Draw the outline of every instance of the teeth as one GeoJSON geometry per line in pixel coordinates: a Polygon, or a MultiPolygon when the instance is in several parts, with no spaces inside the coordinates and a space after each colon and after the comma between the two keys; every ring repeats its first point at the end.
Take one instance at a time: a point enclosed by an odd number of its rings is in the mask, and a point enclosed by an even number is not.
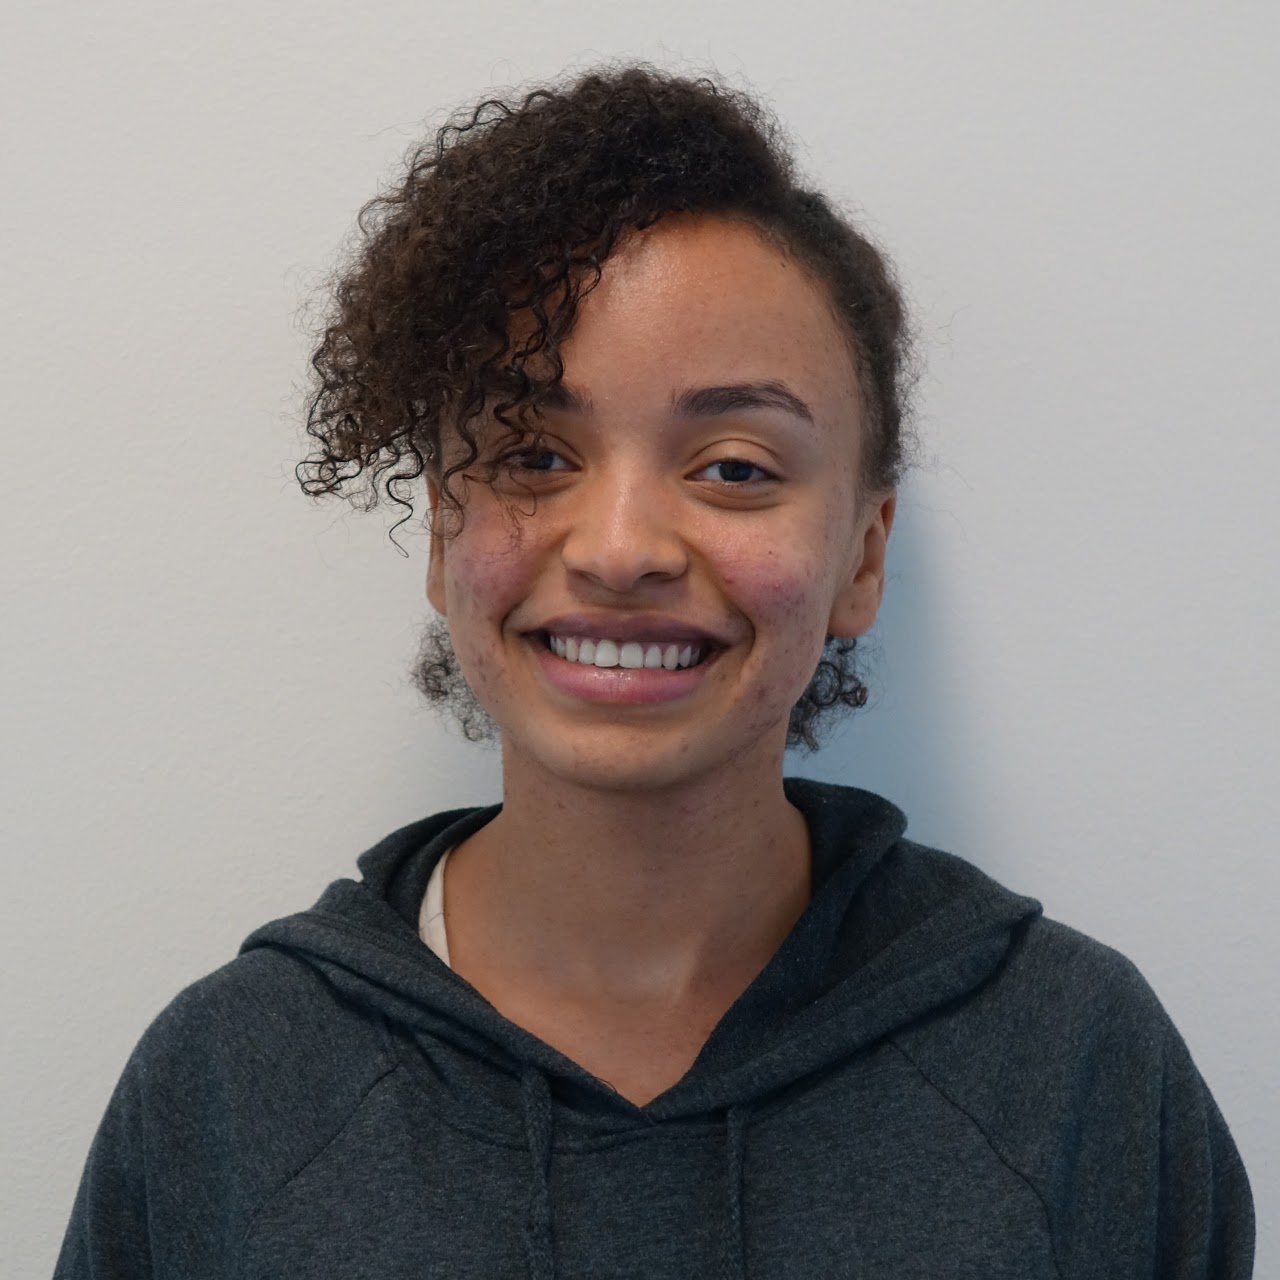
{"type": "Polygon", "coordinates": [[[629,642],[619,643],[610,639],[591,639],[550,635],[549,646],[556,655],[568,661],[601,668],[658,669],[674,670],[695,665],[703,655],[703,646],[695,644],[688,645],[629,642]]]}
{"type": "Polygon", "coordinates": [[[619,665],[625,668],[634,669],[643,667],[644,661],[644,650],[642,645],[636,642],[628,642],[622,645],[619,654],[619,665]]]}

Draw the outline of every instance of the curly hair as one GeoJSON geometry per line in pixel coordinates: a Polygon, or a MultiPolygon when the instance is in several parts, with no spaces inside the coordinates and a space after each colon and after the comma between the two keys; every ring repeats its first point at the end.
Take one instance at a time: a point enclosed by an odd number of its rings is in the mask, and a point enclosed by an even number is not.
{"type": "MultiPolygon", "coordinates": [[[[326,320],[313,355],[306,431],[320,446],[295,469],[304,492],[313,497],[339,493],[371,510],[383,492],[412,518],[414,501],[404,493],[430,466],[440,482],[439,509],[464,515],[449,480],[476,467],[480,453],[472,426],[485,411],[514,437],[538,443],[537,409],[564,374],[560,353],[582,300],[600,280],[602,265],[624,235],[678,211],[719,214],[744,220],[825,283],[843,328],[861,393],[862,455],[859,494],[896,487],[906,466],[906,403],[912,378],[909,328],[901,289],[885,256],[825,195],[802,186],[779,124],[754,97],[704,76],[692,79],[634,64],[596,70],[507,99],[489,98],[453,115],[433,137],[410,151],[402,179],[366,204],[356,219],[361,243],[332,285],[326,320]],[[444,467],[441,434],[447,424],[461,442],[461,454],[444,467]]],[[[825,713],[864,706],[868,691],[854,670],[855,639],[828,637],[813,679],[790,713],[787,744],[815,750],[825,713]]],[[[429,700],[451,707],[468,738],[488,737],[494,728],[461,678],[442,622],[430,629],[413,671],[414,683],[429,700]]]]}

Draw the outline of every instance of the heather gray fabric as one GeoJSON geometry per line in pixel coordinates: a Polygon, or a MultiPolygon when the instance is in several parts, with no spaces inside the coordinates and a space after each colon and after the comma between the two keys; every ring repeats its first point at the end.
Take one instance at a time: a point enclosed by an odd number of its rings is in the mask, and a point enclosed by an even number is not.
{"type": "Polygon", "coordinates": [[[235,960],[181,993],[144,1034],[125,1070],[91,1149],[56,1273],[63,1280],[110,1277],[389,1280],[855,1278],[859,1280],[1057,1280],[1241,1278],[1251,1276],[1255,1225],[1249,1183],[1229,1130],[1176,1029],[1140,972],[1118,952],[1044,916],[1038,901],[1011,893],[963,859],[906,839],[902,811],[867,791],[787,779],[812,832],[814,897],[782,947],[718,1025],[684,1079],[642,1108],[500,1014],[417,939],[411,911],[439,854],[493,817],[496,808],[447,812],[396,831],[358,860],[363,879],[335,881],[312,909],[256,930],[235,960]]]}

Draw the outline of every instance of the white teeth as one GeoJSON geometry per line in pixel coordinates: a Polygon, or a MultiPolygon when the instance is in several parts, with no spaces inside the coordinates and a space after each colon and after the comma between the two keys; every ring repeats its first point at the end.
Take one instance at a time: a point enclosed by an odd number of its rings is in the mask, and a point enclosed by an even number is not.
{"type": "Polygon", "coordinates": [[[625,668],[634,669],[641,668],[644,663],[644,650],[642,645],[636,642],[627,642],[622,645],[619,654],[619,665],[625,668]]]}
{"type": "Polygon", "coordinates": [[[568,661],[601,668],[658,669],[674,670],[695,665],[704,654],[704,646],[693,644],[688,645],[648,643],[629,641],[620,644],[612,639],[589,639],[548,635],[548,645],[556,655],[568,661]]]}

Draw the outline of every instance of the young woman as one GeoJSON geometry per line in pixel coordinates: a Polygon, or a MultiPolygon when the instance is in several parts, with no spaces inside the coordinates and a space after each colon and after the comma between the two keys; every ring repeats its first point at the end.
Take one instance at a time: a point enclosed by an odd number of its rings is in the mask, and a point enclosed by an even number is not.
{"type": "Polygon", "coordinates": [[[1134,966],[955,856],[906,839],[904,814],[869,791],[782,777],[787,744],[814,746],[824,716],[865,701],[852,653],[879,607],[905,445],[906,318],[887,262],[822,196],[799,185],[775,127],[749,98],[714,85],[627,67],[475,109],[418,152],[401,184],[365,210],[363,249],[339,281],[330,325],[316,353],[309,430],[321,447],[301,471],[308,492],[339,492],[361,475],[403,504],[421,476],[432,513],[427,595],[444,621],[428,635],[416,679],[475,735],[493,727],[502,742],[502,804],[433,815],[386,837],[307,911],[258,929],[230,964],[182,993],[146,1033],[126,1069],[93,1146],[57,1270],[60,1277],[450,1277],[859,1277],[1008,1280],[1249,1276],[1255,1235],[1249,1183],[1226,1124],[1162,1005],[1134,966]]]}

